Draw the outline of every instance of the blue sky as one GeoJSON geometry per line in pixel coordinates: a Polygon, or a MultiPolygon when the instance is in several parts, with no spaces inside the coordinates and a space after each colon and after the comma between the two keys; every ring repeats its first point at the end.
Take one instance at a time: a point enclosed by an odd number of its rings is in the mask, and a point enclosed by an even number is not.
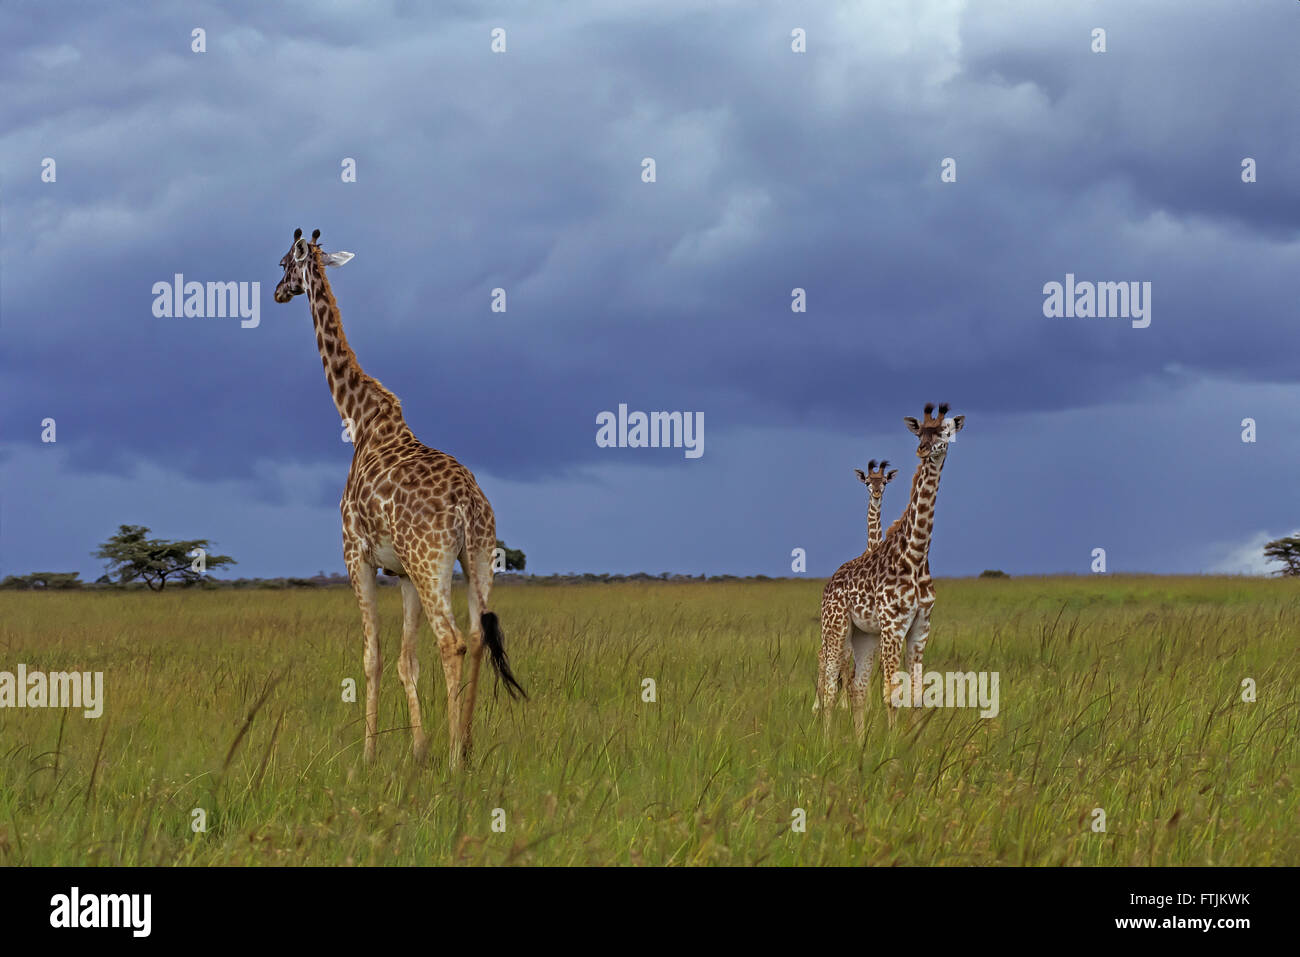
{"type": "Polygon", "coordinates": [[[90,552],[121,523],[145,524],[163,538],[209,537],[244,576],[342,571],[337,505],[351,456],[324,383],[306,304],[270,299],[293,228],[322,229],[322,246],[357,254],[332,276],[347,334],[364,368],[400,396],[415,434],[469,466],[496,509],[499,534],[541,573],[575,571],[789,574],[791,549],[806,548],[809,574],[827,574],[865,545],[866,494],[851,470],[886,456],[904,470],[883,502],[887,522],[904,508],[915,446],[901,419],[941,400],[968,417],[945,467],[931,558],[934,574],[1087,572],[1097,546],[1114,572],[1262,572],[1262,543],[1300,527],[1300,336],[1294,280],[1300,247],[1299,4],[1276,2],[909,2],[796,4],[635,3],[365,4],[83,6],[77,13],[18,3],[0,9],[0,575],[46,570],[102,571],[90,552]],[[619,407],[704,413],[706,450],[598,448],[596,416],[619,407]],[[1043,285],[1069,275],[1088,281],[1151,282],[1151,320],[1045,318],[1043,285]],[[152,286],[180,273],[188,280],[261,283],[260,320],[154,317],[152,286]],[[790,311],[793,288],[806,289],[807,312],[790,311]],[[41,442],[43,419],[57,421],[57,442],[41,442]],[[193,28],[206,30],[206,53],[191,52],[193,28]],[[1257,442],[1242,442],[1242,419],[1255,419],[1257,442]],[[505,29],[506,52],[490,50],[492,29],[505,29]],[[489,308],[496,287],[506,289],[507,312],[489,308]],[[791,51],[793,29],[806,30],[806,53],[791,51]],[[356,182],[341,181],[343,158],[356,160],[356,182]],[[1092,52],[1095,27],[1106,29],[1106,53],[1092,52]],[[643,158],[655,159],[656,182],[642,182],[643,158]],[[1244,158],[1256,161],[1257,182],[1242,182],[1244,158]],[[956,182],[939,177],[946,157],[956,160],[956,182]]]}

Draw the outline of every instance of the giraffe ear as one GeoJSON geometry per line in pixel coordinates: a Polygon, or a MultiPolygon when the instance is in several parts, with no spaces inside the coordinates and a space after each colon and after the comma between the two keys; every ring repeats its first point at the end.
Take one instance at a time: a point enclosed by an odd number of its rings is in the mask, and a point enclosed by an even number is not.
{"type": "Polygon", "coordinates": [[[354,258],[354,254],[350,252],[342,251],[325,253],[321,256],[325,265],[333,267],[342,266],[354,258]]]}
{"type": "Polygon", "coordinates": [[[905,417],[903,420],[909,431],[916,435],[920,435],[920,425],[915,417],[905,417]]]}
{"type": "Polygon", "coordinates": [[[965,415],[958,415],[952,419],[954,426],[954,430],[955,432],[959,431],[964,427],[965,415]]]}
{"type": "Polygon", "coordinates": [[[868,482],[867,477],[861,469],[854,469],[855,473],[861,482],[865,484],[868,482]]]}
{"type": "Polygon", "coordinates": [[[887,475],[885,479],[886,482],[892,481],[898,473],[898,469],[892,469],[887,475]]]}

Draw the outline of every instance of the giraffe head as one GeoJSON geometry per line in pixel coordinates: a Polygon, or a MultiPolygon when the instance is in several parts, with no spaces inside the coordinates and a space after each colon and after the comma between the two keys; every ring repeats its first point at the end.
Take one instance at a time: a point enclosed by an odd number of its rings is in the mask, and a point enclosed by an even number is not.
{"type": "Polygon", "coordinates": [[[302,228],[295,230],[293,244],[280,262],[285,274],[274,290],[274,300],[279,303],[286,303],[306,290],[309,271],[317,268],[317,258],[322,266],[341,266],[354,258],[354,254],[349,252],[323,253],[318,244],[320,229],[314,230],[310,243],[302,235],[302,228]]]}
{"type": "Polygon", "coordinates": [[[964,425],[964,415],[947,418],[949,407],[946,403],[938,406],[938,416],[932,416],[935,409],[933,404],[927,404],[924,408],[924,419],[920,423],[913,417],[905,417],[904,421],[910,431],[918,437],[917,457],[940,462],[944,459],[949,444],[964,425]]]}
{"type": "Polygon", "coordinates": [[[888,460],[881,460],[878,470],[876,460],[870,460],[866,474],[860,469],[854,470],[860,480],[869,487],[872,498],[879,499],[883,497],[884,488],[897,474],[897,468],[886,472],[889,465],[888,460]]]}

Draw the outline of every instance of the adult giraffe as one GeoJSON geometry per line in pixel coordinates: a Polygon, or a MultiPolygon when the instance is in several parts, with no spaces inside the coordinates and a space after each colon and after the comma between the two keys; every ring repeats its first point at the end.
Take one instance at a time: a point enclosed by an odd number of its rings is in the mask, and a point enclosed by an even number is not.
{"type": "MultiPolygon", "coordinates": [[[[935,418],[933,404],[925,405],[923,422],[908,416],[903,421],[918,439],[917,455],[920,461],[914,475],[909,504],[878,545],[839,567],[824,588],[821,611],[822,644],[819,656],[817,690],[824,705],[835,697],[843,657],[849,645],[855,666],[849,694],[857,736],[865,735],[865,697],[877,648],[880,654],[885,706],[891,728],[896,718],[892,697],[900,657],[906,644],[906,666],[912,682],[911,702],[920,702],[923,669],[922,656],[929,633],[930,614],[935,598],[928,560],[938,486],[949,443],[964,426],[965,416],[947,417],[948,405],[941,405],[935,418]]],[[[829,732],[832,708],[822,707],[826,727],[829,732]]]]}
{"type": "Polygon", "coordinates": [[[510,670],[498,617],[489,608],[496,540],[493,510],[470,472],[449,455],[420,444],[404,421],[399,399],[361,369],[345,337],[337,304],[325,275],[325,266],[341,266],[354,257],[348,252],[324,253],[318,244],[320,229],[307,242],[298,228],[290,251],[281,259],[284,275],[274,291],[275,302],[286,303],[301,293],[307,296],[315,327],[317,345],[334,402],[354,441],[353,459],[341,503],[344,559],[363,617],[366,700],[364,757],[368,764],[375,759],[381,662],[376,601],[376,571],[380,568],[400,578],[404,612],[402,647],[397,670],[405,689],[416,760],[424,761],[428,752],[417,690],[419,671],[417,643],[421,607],[437,638],[446,682],[451,769],[471,756],[472,720],[483,648],[486,644],[494,670],[512,697],[524,692],[510,670]],[[463,640],[454,621],[450,593],[455,562],[459,558],[468,584],[469,642],[463,640]],[[462,675],[462,664],[468,652],[468,676],[462,675]]]}

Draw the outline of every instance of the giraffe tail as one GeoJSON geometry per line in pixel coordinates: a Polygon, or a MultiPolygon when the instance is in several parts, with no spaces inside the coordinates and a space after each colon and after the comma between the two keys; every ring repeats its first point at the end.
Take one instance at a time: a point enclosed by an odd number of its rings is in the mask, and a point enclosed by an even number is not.
{"type": "Polygon", "coordinates": [[[499,682],[504,685],[510,697],[515,699],[521,696],[527,700],[528,695],[512,673],[504,647],[504,638],[497,615],[492,612],[484,612],[481,617],[484,640],[489,653],[491,664],[499,682]]]}

